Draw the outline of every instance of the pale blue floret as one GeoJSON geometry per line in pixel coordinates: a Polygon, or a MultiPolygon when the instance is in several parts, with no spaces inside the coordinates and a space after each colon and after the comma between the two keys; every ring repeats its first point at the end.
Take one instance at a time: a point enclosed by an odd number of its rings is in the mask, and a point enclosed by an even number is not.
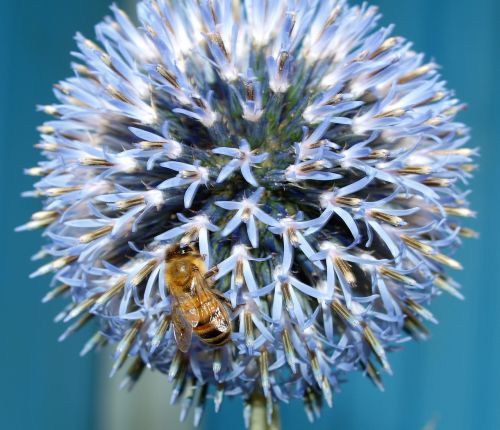
{"type": "MultiPolygon", "coordinates": [[[[285,271],[289,271],[292,266],[294,254],[294,247],[300,248],[303,253],[309,258],[314,254],[314,250],[301,231],[302,230],[313,228],[321,222],[320,218],[303,222],[301,219],[303,215],[299,213],[297,221],[296,219],[286,217],[278,221],[279,225],[269,227],[270,231],[275,234],[281,235],[283,240],[283,252],[282,269],[285,271]]],[[[323,265],[317,261],[314,263],[318,268],[323,269],[323,265]]]]}
{"type": "Polygon", "coordinates": [[[251,243],[254,248],[258,248],[258,243],[259,233],[256,224],[256,218],[263,223],[269,226],[279,227],[279,222],[274,219],[263,211],[257,205],[264,192],[264,188],[261,187],[257,190],[248,198],[244,199],[240,202],[228,201],[218,201],[214,204],[226,210],[236,210],[237,212],[230,221],[228,221],[221,234],[226,236],[233,232],[241,223],[245,223],[247,227],[247,233],[251,243]]]}
{"type": "Polygon", "coordinates": [[[230,299],[233,306],[236,306],[239,292],[243,285],[237,278],[238,274],[237,275],[238,264],[242,264],[242,279],[250,294],[257,295],[259,289],[256,282],[250,265],[250,261],[264,261],[267,259],[257,258],[252,256],[245,247],[241,245],[238,245],[232,248],[231,254],[228,258],[218,264],[218,272],[214,279],[220,279],[230,273],[231,273],[230,299]]]}
{"type": "Polygon", "coordinates": [[[364,265],[378,265],[386,263],[386,260],[378,260],[371,258],[367,258],[359,257],[351,253],[346,249],[339,248],[339,247],[332,243],[326,242],[321,245],[322,250],[318,252],[311,257],[313,261],[325,260],[327,275],[326,282],[327,288],[330,293],[333,291],[338,279],[341,288],[348,308],[351,308],[352,302],[352,288],[349,284],[344,275],[338,266],[335,259],[339,257],[346,261],[364,265]]]}
{"type": "Polygon", "coordinates": [[[165,163],[161,163],[161,166],[170,169],[178,171],[180,173],[175,177],[167,180],[158,185],[158,189],[162,190],[170,188],[175,188],[189,185],[184,196],[184,204],[185,208],[191,207],[193,200],[200,185],[206,185],[209,179],[209,175],[207,169],[201,166],[201,162],[195,161],[194,165],[174,161],[170,161],[165,163]]]}
{"type": "Polygon", "coordinates": [[[283,310],[286,309],[291,312],[292,318],[296,320],[301,328],[305,328],[307,318],[299,299],[295,289],[302,293],[320,300],[326,299],[326,294],[300,281],[291,275],[286,268],[278,267],[274,275],[274,279],[272,283],[262,289],[259,293],[261,295],[274,291],[273,307],[271,313],[272,321],[279,326],[282,324],[283,310]],[[291,297],[291,303],[284,301],[283,292],[283,285],[286,284],[291,297]]]}
{"type": "Polygon", "coordinates": [[[268,155],[267,153],[256,155],[253,153],[248,142],[244,138],[240,143],[239,149],[226,147],[219,147],[212,150],[213,153],[224,156],[233,157],[233,160],[229,161],[221,170],[216,180],[217,183],[222,183],[233,174],[233,172],[239,169],[245,180],[250,184],[256,187],[259,185],[253,174],[251,168],[256,165],[261,163],[267,159],[268,155]]]}

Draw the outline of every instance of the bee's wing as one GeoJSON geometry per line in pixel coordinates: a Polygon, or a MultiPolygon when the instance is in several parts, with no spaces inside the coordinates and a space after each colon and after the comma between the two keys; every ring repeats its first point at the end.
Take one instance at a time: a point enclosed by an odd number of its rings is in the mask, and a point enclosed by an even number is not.
{"type": "Polygon", "coordinates": [[[187,352],[191,343],[193,327],[184,317],[178,306],[174,306],[172,313],[172,319],[174,330],[174,336],[179,349],[183,352],[187,352]]]}
{"type": "Polygon", "coordinates": [[[201,303],[203,303],[212,298],[213,294],[212,290],[209,285],[205,277],[201,274],[199,270],[194,270],[193,274],[192,289],[195,293],[201,303]]]}
{"type": "Polygon", "coordinates": [[[198,271],[196,271],[193,277],[195,284],[195,288],[196,293],[200,299],[214,298],[221,303],[230,309],[232,309],[230,300],[225,297],[221,292],[213,288],[211,288],[205,276],[198,271]]]}
{"type": "Polygon", "coordinates": [[[223,293],[213,288],[212,287],[211,291],[218,299],[221,302],[230,310],[232,311],[233,309],[231,303],[231,301],[226,297],[225,297],[223,293]]]}
{"type": "Polygon", "coordinates": [[[177,302],[182,309],[182,313],[183,319],[187,321],[192,327],[196,327],[198,324],[200,319],[199,308],[198,310],[199,301],[197,295],[188,294],[177,297],[177,302]]]}
{"type": "Polygon", "coordinates": [[[211,313],[210,324],[214,326],[219,332],[227,332],[232,330],[229,315],[218,292],[217,293],[213,290],[209,288],[208,284],[204,276],[199,271],[195,271],[193,278],[196,293],[202,303],[208,301],[216,302],[220,305],[211,313]]]}

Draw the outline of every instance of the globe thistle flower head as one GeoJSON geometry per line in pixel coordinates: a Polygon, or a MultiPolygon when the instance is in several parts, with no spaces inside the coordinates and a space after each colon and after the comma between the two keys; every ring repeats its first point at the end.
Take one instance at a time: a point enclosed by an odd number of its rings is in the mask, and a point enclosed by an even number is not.
{"type": "Polygon", "coordinates": [[[131,388],[145,367],[167,374],[174,386],[172,402],[183,397],[182,418],[192,406],[198,423],[207,400],[212,397],[218,410],[224,397],[241,396],[247,403],[257,393],[265,398],[270,417],[274,404],[302,398],[309,418],[317,417],[322,400],[329,404],[348,372],[362,371],[382,388],[378,367],[390,373],[388,353],[410,337],[426,338],[425,320],[436,322],[426,307],[442,290],[461,298],[457,284],[446,274],[462,266],[450,255],[472,231],[460,226],[460,218],[474,216],[465,198],[476,151],[467,147],[468,129],[454,118],[463,107],[442,80],[434,63],[426,63],[403,38],[392,36],[392,27],[378,28],[378,9],[369,5],[350,6],[343,0],[152,1],[138,3],[138,28],[114,5],[110,16],[96,27],[96,43],[78,34],[73,76],[55,86],[56,104],[39,108],[54,118],[41,126],[39,147],[46,159],[25,173],[41,177],[27,196],[42,197],[44,208],[18,230],[43,229],[47,243],[37,257],[52,258],[31,276],[53,274],[52,288],[43,301],[65,294],[72,299],[57,319],[72,322],[60,338],[65,338],[92,319],[97,320],[100,330],[85,344],[82,354],[106,343],[117,344],[113,374],[130,358],[132,362],[123,385],[131,388]],[[188,281],[194,285],[180,300],[168,275],[174,248],[197,256],[188,281]],[[212,346],[201,328],[200,315],[208,314],[213,331],[217,313],[229,315],[227,343],[212,346]],[[188,344],[181,347],[186,332],[194,331],[188,344]]]}

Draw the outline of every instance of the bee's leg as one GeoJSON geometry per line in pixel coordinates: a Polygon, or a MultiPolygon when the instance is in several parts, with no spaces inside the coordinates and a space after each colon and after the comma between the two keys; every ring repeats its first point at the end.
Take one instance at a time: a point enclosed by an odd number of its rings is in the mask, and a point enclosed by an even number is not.
{"type": "Polygon", "coordinates": [[[232,307],[231,310],[231,320],[233,320],[237,318],[241,313],[245,307],[245,304],[239,304],[241,305],[237,305],[234,309],[232,307]]]}
{"type": "Polygon", "coordinates": [[[209,279],[216,275],[219,271],[218,267],[216,266],[212,267],[212,268],[205,272],[204,277],[204,278],[208,280],[209,279]]]}

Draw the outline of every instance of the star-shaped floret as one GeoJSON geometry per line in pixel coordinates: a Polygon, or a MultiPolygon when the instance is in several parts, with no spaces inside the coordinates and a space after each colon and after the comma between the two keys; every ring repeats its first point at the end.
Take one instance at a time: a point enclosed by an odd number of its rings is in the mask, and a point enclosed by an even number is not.
{"type": "Polygon", "coordinates": [[[209,170],[201,166],[199,161],[195,161],[194,164],[190,164],[174,161],[170,161],[161,164],[162,167],[178,171],[178,175],[163,182],[158,187],[159,190],[163,189],[180,187],[189,184],[184,196],[184,204],[185,208],[190,208],[198,188],[201,184],[206,185],[209,180],[209,170]]]}
{"type": "Polygon", "coordinates": [[[218,183],[222,183],[238,169],[240,169],[242,175],[247,182],[254,186],[258,186],[257,181],[252,172],[251,167],[264,161],[268,158],[268,154],[265,153],[257,155],[252,151],[248,142],[243,138],[240,143],[239,149],[226,147],[217,147],[211,151],[217,154],[233,157],[233,159],[222,168],[216,181],[218,183]]]}
{"type": "Polygon", "coordinates": [[[236,214],[233,217],[226,225],[222,232],[222,236],[227,236],[237,228],[241,223],[245,223],[249,239],[253,247],[257,249],[259,235],[255,220],[255,218],[269,226],[279,227],[280,223],[258,207],[258,203],[264,192],[264,188],[261,187],[248,198],[244,198],[241,202],[227,201],[221,201],[214,203],[218,206],[227,210],[237,210],[236,214]]]}

